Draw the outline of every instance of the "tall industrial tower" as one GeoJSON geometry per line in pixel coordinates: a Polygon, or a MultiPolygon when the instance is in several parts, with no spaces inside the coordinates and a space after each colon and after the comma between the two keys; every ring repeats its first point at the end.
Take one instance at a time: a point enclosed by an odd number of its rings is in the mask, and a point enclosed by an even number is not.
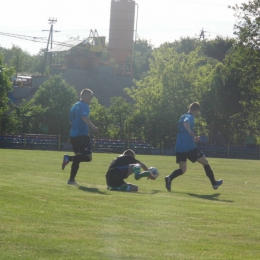
{"type": "Polygon", "coordinates": [[[134,0],[111,0],[110,24],[109,37],[109,55],[110,59],[114,59],[114,60],[119,66],[118,70],[120,74],[124,75],[128,75],[132,76],[132,62],[134,42],[135,8],[136,4],[134,0]],[[127,64],[127,59],[130,59],[130,63],[127,64]]]}

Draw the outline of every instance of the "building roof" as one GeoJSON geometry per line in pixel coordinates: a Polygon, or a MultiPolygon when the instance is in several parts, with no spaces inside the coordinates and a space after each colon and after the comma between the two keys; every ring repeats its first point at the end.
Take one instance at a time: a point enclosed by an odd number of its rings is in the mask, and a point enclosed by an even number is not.
{"type": "Polygon", "coordinates": [[[48,49],[49,54],[51,52],[60,52],[67,51],[80,44],[84,42],[86,40],[71,40],[73,41],[61,42],[60,44],[49,50],[48,49]]]}

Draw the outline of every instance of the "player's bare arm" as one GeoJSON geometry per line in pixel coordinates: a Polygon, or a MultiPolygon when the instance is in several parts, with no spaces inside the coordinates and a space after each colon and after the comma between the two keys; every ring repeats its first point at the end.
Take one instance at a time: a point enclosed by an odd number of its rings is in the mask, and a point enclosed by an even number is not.
{"type": "Polygon", "coordinates": [[[144,170],[147,171],[148,171],[148,168],[144,163],[140,162],[139,163],[144,170]]]}
{"type": "Polygon", "coordinates": [[[98,132],[98,128],[95,126],[94,125],[88,117],[84,116],[82,116],[82,120],[91,127],[91,128],[96,134],[98,132]]]}
{"type": "Polygon", "coordinates": [[[193,137],[195,142],[198,142],[200,139],[200,137],[195,135],[195,133],[193,133],[190,127],[190,125],[188,121],[184,121],[186,122],[183,122],[184,127],[186,128],[189,134],[193,137]]]}

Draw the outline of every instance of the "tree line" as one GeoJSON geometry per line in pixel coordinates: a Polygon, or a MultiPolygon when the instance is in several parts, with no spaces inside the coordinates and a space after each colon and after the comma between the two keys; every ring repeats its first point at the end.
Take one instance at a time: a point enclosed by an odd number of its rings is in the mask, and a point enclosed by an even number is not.
{"type": "MultiPolygon", "coordinates": [[[[240,21],[235,26],[236,39],[217,37],[212,40],[206,40],[200,41],[194,38],[182,38],[171,43],[165,43],[155,49],[151,43],[145,40],[139,40],[136,44],[135,62],[134,66],[135,76],[133,87],[124,89],[133,102],[128,102],[121,97],[113,97],[109,108],[99,105],[97,98],[91,103],[91,118],[100,129],[99,136],[122,139],[132,138],[143,139],[155,146],[163,142],[168,143],[174,142],[176,137],[178,120],[181,114],[185,113],[189,104],[197,100],[201,105],[201,114],[197,121],[196,126],[197,133],[205,132],[212,139],[214,134],[219,130],[223,133],[229,143],[242,143],[249,130],[253,130],[255,134],[259,134],[260,88],[260,55],[257,41],[260,17],[254,8],[260,5],[260,1],[256,0],[233,8],[240,21]],[[247,18],[252,16],[252,22],[247,18]]],[[[1,132],[17,132],[36,133],[40,131],[52,134],[61,134],[64,141],[68,138],[69,125],[68,120],[69,107],[78,99],[75,89],[64,81],[60,75],[54,75],[39,88],[32,100],[23,102],[20,106],[11,105],[6,98],[6,94],[10,89],[10,77],[17,69],[15,63],[16,59],[9,59],[3,51],[0,60],[0,67],[6,67],[0,71],[1,101],[0,105],[1,121],[1,132]]]]}

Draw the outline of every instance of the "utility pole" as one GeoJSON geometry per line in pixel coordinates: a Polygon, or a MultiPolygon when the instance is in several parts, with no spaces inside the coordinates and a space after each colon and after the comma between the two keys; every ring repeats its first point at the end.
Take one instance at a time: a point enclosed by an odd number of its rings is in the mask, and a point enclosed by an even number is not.
{"type": "Polygon", "coordinates": [[[201,30],[199,35],[195,35],[198,36],[199,36],[199,40],[203,39],[204,41],[206,36],[205,33],[207,33],[207,31],[204,31],[203,27],[202,30],[201,30]]]}
{"type": "Polygon", "coordinates": [[[138,36],[137,31],[138,18],[139,6],[136,2],[135,4],[137,7],[136,22],[135,33],[134,48],[133,52],[133,56],[131,64],[131,74],[132,78],[134,78],[135,62],[135,55],[136,41],[138,36]]]}
{"type": "Polygon", "coordinates": [[[57,19],[51,18],[49,18],[49,24],[51,24],[50,30],[41,30],[44,31],[49,31],[49,35],[46,49],[44,59],[42,74],[44,74],[45,70],[47,55],[47,53],[49,49],[49,43],[51,47],[52,50],[53,38],[53,32],[61,32],[59,31],[54,31],[53,28],[54,23],[58,22],[57,21],[57,19]]]}

